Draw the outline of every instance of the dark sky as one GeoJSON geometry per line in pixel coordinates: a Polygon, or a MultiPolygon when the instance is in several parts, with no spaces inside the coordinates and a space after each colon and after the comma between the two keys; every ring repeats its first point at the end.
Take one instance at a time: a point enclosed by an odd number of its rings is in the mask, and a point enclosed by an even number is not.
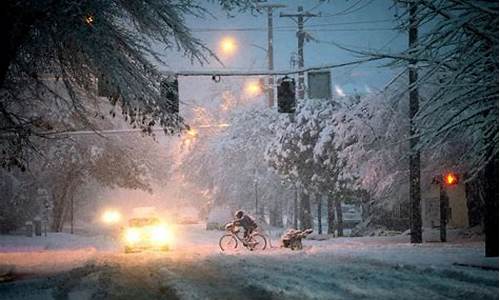
{"type": "MultiPolygon", "coordinates": [[[[298,4],[314,13],[321,13],[322,16],[308,19],[305,24],[305,30],[321,43],[310,41],[305,44],[305,67],[324,64],[341,63],[360,59],[353,54],[326,42],[330,41],[355,49],[395,52],[405,48],[407,41],[406,33],[393,30],[395,26],[393,22],[396,11],[392,0],[331,0],[326,2],[297,0],[298,1],[270,1],[274,3],[286,4],[286,8],[276,10],[274,21],[274,47],[275,69],[290,69],[290,59],[292,54],[297,51],[296,23],[289,18],[279,17],[279,12],[296,12],[298,4]]],[[[215,4],[207,4],[206,8],[215,16],[204,18],[188,17],[187,24],[193,31],[194,35],[206,43],[208,47],[220,54],[219,47],[220,41],[228,35],[236,40],[238,49],[232,57],[219,56],[228,70],[258,70],[267,69],[266,52],[250,44],[254,44],[263,47],[267,47],[267,16],[263,14],[242,13],[234,12],[231,18],[215,4]]],[[[384,63],[378,62],[332,70],[333,86],[341,89],[344,93],[348,94],[354,91],[367,92],[382,88],[399,71],[385,67],[379,67],[384,63]]],[[[168,53],[169,69],[180,70],[222,69],[223,67],[213,59],[208,65],[192,64],[178,53],[168,53]]],[[[203,78],[183,80],[191,85],[194,80],[201,83],[207,81],[203,78]]]]}

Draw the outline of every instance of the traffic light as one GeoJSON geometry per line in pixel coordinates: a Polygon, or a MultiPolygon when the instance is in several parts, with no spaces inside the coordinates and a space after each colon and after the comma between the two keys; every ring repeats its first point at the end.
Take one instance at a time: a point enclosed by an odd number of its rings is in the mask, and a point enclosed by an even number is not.
{"type": "Polygon", "coordinates": [[[449,172],[443,176],[443,181],[445,185],[451,186],[455,185],[459,183],[459,178],[458,174],[451,172],[449,172]]]}
{"type": "Polygon", "coordinates": [[[160,88],[161,98],[166,100],[167,104],[167,108],[168,112],[174,114],[179,112],[179,98],[178,85],[178,81],[176,77],[171,76],[161,81],[160,88]]]}
{"type": "Polygon", "coordinates": [[[295,93],[295,80],[286,76],[280,80],[280,83],[277,89],[278,107],[278,113],[294,113],[296,104],[295,93]]]}

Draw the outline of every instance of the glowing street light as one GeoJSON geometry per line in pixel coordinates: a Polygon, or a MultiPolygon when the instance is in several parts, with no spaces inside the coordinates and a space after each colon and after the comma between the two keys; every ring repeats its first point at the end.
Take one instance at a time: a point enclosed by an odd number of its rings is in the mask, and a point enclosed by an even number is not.
{"type": "Polygon", "coordinates": [[[191,137],[196,137],[198,135],[198,131],[196,129],[192,128],[190,128],[190,129],[186,131],[187,135],[191,137]]]}
{"type": "Polygon", "coordinates": [[[444,177],[444,181],[446,185],[450,186],[458,184],[458,175],[450,172],[451,173],[447,173],[444,177]]]}
{"type": "Polygon", "coordinates": [[[262,87],[260,82],[258,81],[248,81],[245,85],[245,93],[249,96],[256,96],[261,94],[262,92],[262,87]]]}
{"type": "Polygon", "coordinates": [[[229,55],[233,54],[236,50],[237,49],[237,45],[235,39],[231,37],[227,37],[223,38],[220,44],[220,47],[223,53],[229,55]]]}
{"type": "Polygon", "coordinates": [[[94,17],[92,15],[88,15],[86,16],[85,17],[85,22],[88,24],[86,25],[92,26],[94,22],[94,17]]]}
{"type": "Polygon", "coordinates": [[[102,222],[108,224],[114,224],[118,223],[121,219],[121,213],[115,210],[108,210],[104,212],[101,217],[102,222]]]}

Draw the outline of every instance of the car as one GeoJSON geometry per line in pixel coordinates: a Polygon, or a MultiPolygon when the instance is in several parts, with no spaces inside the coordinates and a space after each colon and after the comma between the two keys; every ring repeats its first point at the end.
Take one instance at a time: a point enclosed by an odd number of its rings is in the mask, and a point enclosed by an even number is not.
{"type": "Polygon", "coordinates": [[[198,219],[193,217],[188,216],[185,216],[177,218],[177,224],[188,225],[192,225],[197,224],[199,223],[198,219]]]}
{"type": "Polygon", "coordinates": [[[130,253],[150,249],[155,250],[168,251],[170,248],[172,240],[172,235],[169,226],[155,217],[142,217],[140,218],[132,218],[128,220],[128,226],[123,231],[123,235],[122,239],[124,243],[124,247],[125,253],[130,253]]]}

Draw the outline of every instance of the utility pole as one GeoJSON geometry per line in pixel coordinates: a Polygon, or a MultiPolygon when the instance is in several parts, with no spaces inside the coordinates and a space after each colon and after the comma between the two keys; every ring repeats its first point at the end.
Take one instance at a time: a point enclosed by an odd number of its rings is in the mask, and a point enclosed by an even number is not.
{"type": "Polygon", "coordinates": [[[414,120],[415,116],[418,112],[419,108],[419,97],[417,83],[418,79],[417,66],[417,59],[414,57],[416,48],[418,44],[417,2],[412,0],[409,4],[409,52],[411,59],[409,62],[409,101],[410,139],[409,176],[410,225],[411,243],[422,243],[422,228],[421,205],[420,174],[420,152],[417,148],[419,141],[418,130],[414,120]]]}
{"type": "MultiPolygon", "coordinates": [[[[298,26],[297,36],[298,40],[298,68],[303,70],[304,66],[304,41],[305,37],[304,26],[304,17],[316,17],[319,15],[308,12],[304,12],[302,6],[298,6],[298,12],[295,14],[288,14],[280,13],[280,17],[289,17],[293,19],[297,18],[296,22],[298,26]]],[[[305,86],[304,73],[299,71],[298,76],[298,100],[304,99],[305,91],[305,86]]]]}
{"type": "MultiPolygon", "coordinates": [[[[274,61],[273,38],[273,9],[286,7],[286,5],[280,4],[258,4],[256,8],[263,8],[267,9],[267,15],[268,37],[267,57],[268,61],[268,70],[270,71],[274,70],[274,61]]],[[[268,79],[268,107],[274,107],[274,79],[271,74],[268,79]]]]}

